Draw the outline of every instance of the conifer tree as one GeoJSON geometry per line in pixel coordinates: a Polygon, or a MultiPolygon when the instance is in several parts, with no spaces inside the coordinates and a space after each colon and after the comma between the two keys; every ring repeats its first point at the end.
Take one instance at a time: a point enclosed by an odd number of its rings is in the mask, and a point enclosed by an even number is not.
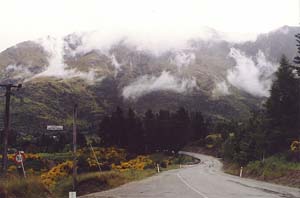
{"type": "Polygon", "coordinates": [[[277,147],[279,149],[288,149],[288,146],[293,139],[298,138],[300,131],[299,121],[300,115],[300,110],[299,106],[300,102],[299,91],[299,83],[293,70],[294,70],[289,63],[285,56],[283,56],[280,62],[280,66],[276,74],[276,78],[273,84],[270,92],[270,96],[266,104],[267,112],[267,117],[269,120],[270,128],[272,129],[269,133],[269,137],[277,147]]]}

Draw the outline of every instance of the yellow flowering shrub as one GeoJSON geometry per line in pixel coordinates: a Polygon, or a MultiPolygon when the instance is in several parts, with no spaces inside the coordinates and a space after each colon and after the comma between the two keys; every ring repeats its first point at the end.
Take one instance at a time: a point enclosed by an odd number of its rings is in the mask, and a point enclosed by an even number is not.
{"type": "Polygon", "coordinates": [[[53,187],[59,179],[60,179],[67,176],[72,173],[73,162],[71,161],[66,161],[66,162],[59,164],[47,172],[42,174],[41,177],[41,179],[44,185],[48,187],[53,187]]]}
{"type": "MultiPolygon", "coordinates": [[[[113,147],[104,148],[100,147],[93,147],[94,151],[97,158],[100,166],[105,166],[110,167],[110,165],[114,163],[118,164],[122,161],[125,161],[126,159],[127,154],[125,150],[124,149],[120,149],[113,147]]],[[[83,149],[79,149],[77,153],[77,155],[80,159],[80,157],[84,157],[85,160],[89,169],[94,170],[98,169],[98,165],[93,152],[92,152],[90,148],[85,148],[83,149]]]]}
{"type": "Polygon", "coordinates": [[[112,164],[112,169],[117,170],[118,170],[122,171],[130,169],[140,170],[144,170],[147,166],[149,166],[153,165],[153,161],[147,156],[140,155],[135,158],[126,162],[121,162],[121,164],[119,165],[112,164]]]}
{"type": "Polygon", "coordinates": [[[41,158],[39,154],[25,153],[25,156],[26,160],[30,160],[28,159],[33,160],[40,160],[41,158]]]}
{"type": "Polygon", "coordinates": [[[17,169],[18,168],[14,165],[10,165],[7,170],[9,172],[15,172],[17,169]]]}
{"type": "MultiPolygon", "coordinates": [[[[41,158],[39,154],[27,153],[23,154],[25,155],[25,160],[40,160],[41,158]]],[[[8,159],[12,161],[14,160],[14,158],[15,154],[8,154],[8,159]]]]}
{"type": "Polygon", "coordinates": [[[300,151],[300,142],[298,141],[293,141],[291,145],[290,146],[291,151],[295,152],[300,151]]]}
{"type": "Polygon", "coordinates": [[[14,159],[15,154],[8,154],[7,157],[8,155],[8,160],[13,161],[14,159]]]}

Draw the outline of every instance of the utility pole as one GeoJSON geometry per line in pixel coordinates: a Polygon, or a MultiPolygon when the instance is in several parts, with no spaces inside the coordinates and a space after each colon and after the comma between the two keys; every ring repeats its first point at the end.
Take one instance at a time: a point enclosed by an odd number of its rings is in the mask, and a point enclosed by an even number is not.
{"type": "Polygon", "coordinates": [[[77,129],[76,125],[77,113],[77,109],[78,105],[76,104],[74,105],[73,114],[73,191],[76,192],[77,180],[77,158],[76,154],[77,144],[77,129]]]}
{"type": "Polygon", "coordinates": [[[2,158],[2,174],[5,176],[7,172],[8,156],[7,158],[8,142],[8,137],[10,130],[10,100],[12,92],[11,93],[12,88],[17,88],[18,91],[22,86],[22,84],[15,85],[11,84],[0,84],[0,87],[5,87],[6,91],[5,96],[6,97],[5,102],[5,109],[4,122],[3,139],[2,143],[3,147],[2,158]]]}

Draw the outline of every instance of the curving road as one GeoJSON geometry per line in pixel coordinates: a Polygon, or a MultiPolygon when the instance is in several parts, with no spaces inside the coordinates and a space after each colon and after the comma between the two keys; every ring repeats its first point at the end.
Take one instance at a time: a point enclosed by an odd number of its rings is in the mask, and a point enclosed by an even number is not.
{"type": "Polygon", "coordinates": [[[300,198],[300,189],[292,188],[258,181],[249,179],[241,178],[223,173],[221,170],[223,164],[217,159],[210,156],[195,153],[181,152],[183,153],[200,159],[202,163],[184,168],[168,171],[162,173],[138,182],[132,182],[111,190],[105,191],[84,196],[84,198],[261,198],[300,198]]]}

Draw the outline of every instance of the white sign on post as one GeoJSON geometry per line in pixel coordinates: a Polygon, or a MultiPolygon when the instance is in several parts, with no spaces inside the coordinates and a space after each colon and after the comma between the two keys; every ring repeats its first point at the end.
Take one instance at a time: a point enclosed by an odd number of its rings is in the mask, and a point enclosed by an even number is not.
{"type": "Polygon", "coordinates": [[[63,126],[51,125],[47,125],[47,130],[57,131],[58,130],[63,130],[63,126]]]}

